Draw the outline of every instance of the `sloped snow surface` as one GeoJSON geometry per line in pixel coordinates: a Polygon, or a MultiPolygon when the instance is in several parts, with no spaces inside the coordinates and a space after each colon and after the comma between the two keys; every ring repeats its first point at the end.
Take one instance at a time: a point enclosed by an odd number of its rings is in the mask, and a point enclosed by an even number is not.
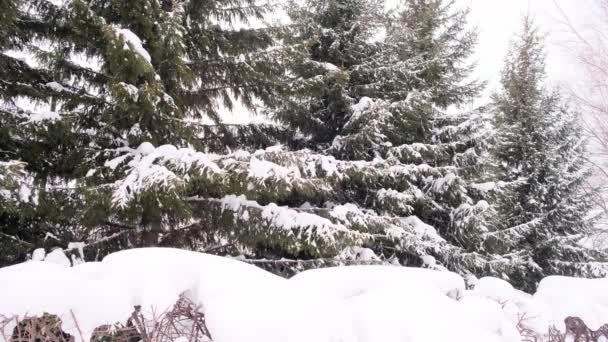
{"type": "Polygon", "coordinates": [[[593,330],[608,321],[608,279],[588,280],[559,277],[550,277],[543,280],[536,295],[531,295],[515,290],[505,281],[493,278],[481,278],[473,290],[466,290],[464,280],[452,272],[393,266],[352,266],[305,271],[288,280],[271,274],[256,267],[232,259],[175,249],[150,248],[124,251],[110,255],[101,262],[83,263],[71,267],[62,260],[57,250],[45,258],[39,257],[34,261],[0,269],[0,314],[5,316],[50,313],[60,316],[63,321],[63,329],[74,336],[80,336],[79,327],[85,339],[100,325],[123,321],[130,315],[135,305],[141,305],[143,311],[170,308],[182,293],[202,308],[214,341],[221,342],[331,342],[363,342],[506,341],[513,342],[522,340],[515,326],[526,316],[525,325],[542,335],[551,324],[563,330],[563,318],[573,315],[581,317],[593,330]]]}

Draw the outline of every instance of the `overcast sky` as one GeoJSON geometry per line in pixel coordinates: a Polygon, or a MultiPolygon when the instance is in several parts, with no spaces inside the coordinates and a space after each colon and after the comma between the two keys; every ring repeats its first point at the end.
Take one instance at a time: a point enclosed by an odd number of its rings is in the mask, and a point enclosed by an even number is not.
{"type": "MultiPolygon", "coordinates": [[[[563,17],[553,0],[459,0],[462,4],[470,6],[472,11],[470,21],[477,26],[480,34],[476,58],[479,64],[477,71],[479,77],[489,81],[488,93],[496,88],[502,63],[511,38],[521,27],[521,19],[526,13],[530,13],[534,18],[541,31],[546,34],[547,56],[547,70],[549,78],[552,84],[574,81],[579,75],[572,50],[565,47],[567,41],[570,37],[563,22],[563,17]]],[[[587,19],[593,16],[593,6],[594,0],[557,0],[557,2],[567,15],[575,26],[584,28],[587,19]]]]}

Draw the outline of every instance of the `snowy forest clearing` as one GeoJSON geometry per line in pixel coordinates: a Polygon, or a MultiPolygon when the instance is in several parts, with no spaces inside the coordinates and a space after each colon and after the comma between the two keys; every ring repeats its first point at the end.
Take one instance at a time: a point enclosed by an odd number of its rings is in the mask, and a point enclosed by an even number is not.
{"type": "MultiPolygon", "coordinates": [[[[495,278],[481,278],[472,290],[465,289],[465,281],[452,272],[393,266],[355,266],[304,271],[288,280],[233,259],[174,249],[149,248],[123,251],[109,255],[102,262],[78,264],[71,268],[61,253],[50,254],[45,261],[32,261],[0,269],[0,283],[4,289],[0,293],[0,314],[9,319],[4,322],[3,332],[5,337],[11,335],[16,323],[13,317],[33,316],[48,313],[57,315],[62,321],[62,330],[78,339],[88,339],[97,327],[127,321],[137,305],[141,307],[142,321],[159,322],[161,316],[176,303],[182,294],[200,309],[213,342],[279,342],[342,341],[373,342],[496,341],[515,342],[535,335],[544,336],[552,326],[565,332],[564,320],[569,316],[580,317],[591,330],[599,330],[608,318],[608,279],[588,280],[554,276],[543,279],[536,294],[530,295],[514,289],[507,283],[495,278]]],[[[183,329],[184,336],[165,339],[157,336],[156,341],[185,341],[192,337],[183,329]]],[[[152,334],[152,326],[146,333],[152,334]]]]}

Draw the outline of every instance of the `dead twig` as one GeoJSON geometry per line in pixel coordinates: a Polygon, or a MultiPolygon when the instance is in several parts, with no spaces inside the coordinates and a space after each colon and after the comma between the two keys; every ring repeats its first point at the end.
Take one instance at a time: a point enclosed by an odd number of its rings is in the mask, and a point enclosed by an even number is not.
{"type": "Polygon", "coordinates": [[[73,321],[78,332],[82,342],[85,342],[84,336],[81,329],[77,319],[76,318],[74,313],[73,310],[70,310],[70,313],[73,321]]]}

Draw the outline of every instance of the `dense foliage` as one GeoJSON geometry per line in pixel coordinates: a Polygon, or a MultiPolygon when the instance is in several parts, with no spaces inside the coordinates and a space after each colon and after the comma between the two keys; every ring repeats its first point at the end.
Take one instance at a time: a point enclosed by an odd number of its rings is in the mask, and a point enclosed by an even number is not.
{"type": "Polygon", "coordinates": [[[486,241],[487,251],[517,254],[522,260],[522,266],[512,271],[518,286],[533,290],[535,282],[550,274],[593,277],[604,275],[605,268],[592,262],[606,258],[578,245],[579,240],[590,233],[593,227],[592,205],[593,191],[586,182],[591,172],[586,162],[584,135],[575,112],[566,105],[558,92],[547,90],[542,83],[545,76],[544,55],[541,37],[531,20],[526,18],[522,32],[513,45],[506,61],[502,76],[502,90],[494,96],[494,107],[497,135],[493,161],[495,166],[496,180],[501,182],[502,190],[496,191],[495,202],[497,213],[493,230],[486,241]]]}
{"type": "Polygon", "coordinates": [[[544,72],[541,41],[529,22],[507,58],[502,89],[487,106],[471,110],[461,109],[476,100],[484,85],[471,77],[477,35],[467,21],[468,11],[457,6],[455,0],[405,0],[399,8],[387,12],[381,0],[306,0],[287,2],[288,22],[271,23],[273,5],[255,0],[147,0],[133,1],[111,0],[0,0],[0,264],[9,264],[25,259],[36,247],[68,247],[75,258],[98,259],[113,251],[142,245],[169,246],[262,259],[295,261],[268,263],[276,272],[294,272],[301,268],[343,262],[388,262],[453,270],[468,276],[496,275],[514,280],[521,289],[532,290],[540,276],[551,274],[605,275],[605,256],[577,245],[594,223],[589,218],[592,194],[586,193],[585,149],[575,115],[554,92],[547,91],[542,84],[544,72]],[[252,111],[262,107],[269,120],[264,124],[224,125],[221,112],[238,108],[252,111]]]}

